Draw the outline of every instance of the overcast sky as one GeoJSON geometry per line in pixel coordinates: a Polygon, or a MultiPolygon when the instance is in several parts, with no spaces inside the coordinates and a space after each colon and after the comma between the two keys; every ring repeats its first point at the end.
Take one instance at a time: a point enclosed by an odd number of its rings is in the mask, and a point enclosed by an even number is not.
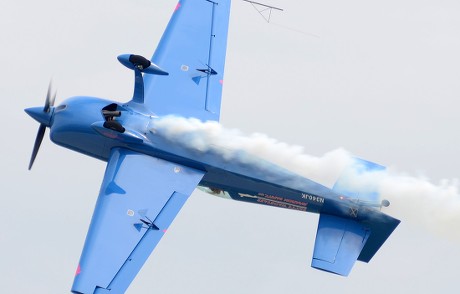
{"type": "MultiPolygon", "coordinates": [[[[246,133],[261,132],[285,142],[305,146],[306,152],[319,156],[328,151],[342,147],[359,156],[413,175],[426,177],[436,184],[442,179],[459,179],[460,119],[460,2],[454,0],[320,1],[268,0],[264,2],[286,9],[272,14],[272,24],[267,24],[247,2],[235,0],[232,5],[221,121],[225,126],[239,129],[246,133]]],[[[106,164],[54,145],[46,135],[32,171],[26,171],[38,125],[23,112],[23,108],[43,105],[49,80],[53,79],[58,90],[57,105],[69,96],[88,95],[126,101],[132,96],[133,74],[117,62],[116,56],[123,53],[135,53],[150,57],[176,4],[176,0],[114,0],[44,1],[4,0],[0,2],[0,59],[2,112],[1,181],[0,247],[2,254],[0,265],[0,288],[3,293],[69,293],[106,164]]],[[[458,287],[459,244],[426,230],[414,222],[406,221],[404,212],[397,215],[403,222],[369,264],[357,263],[348,279],[311,269],[310,265],[317,223],[316,215],[220,199],[195,191],[129,289],[128,293],[375,293],[454,293],[458,287]]],[[[407,213],[417,212],[417,201],[407,213]]]]}

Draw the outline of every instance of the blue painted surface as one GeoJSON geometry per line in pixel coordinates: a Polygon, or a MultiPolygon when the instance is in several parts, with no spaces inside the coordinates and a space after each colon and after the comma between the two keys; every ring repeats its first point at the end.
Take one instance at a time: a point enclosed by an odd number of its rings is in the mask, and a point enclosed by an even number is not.
{"type": "Polygon", "coordinates": [[[114,148],[111,153],[81,258],[79,265],[79,272],[75,278],[72,291],[78,293],[93,293],[97,287],[111,290],[111,293],[123,293],[144,263],[146,259],[161,238],[180,209],[201,179],[205,172],[124,149],[114,148]]]}
{"type": "Polygon", "coordinates": [[[230,0],[217,0],[213,1],[197,0],[179,1],[179,2],[162,38],[152,58],[152,62],[168,72],[170,76],[145,76],[145,104],[156,114],[160,116],[171,114],[175,114],[186,117],[195,117],[204,120],[219,120],[225,60],[230,4],[230,0]]]}
{"type": "Polygon", "coordinates": [[[369,175],[372,173],[377,173],[385,171],[387,167],[362,159],[358,158],[354,158],[353,164],[346,169],[333,186],[333,190],[338,193],[358,200],[361,202],[377,203],[379,200],[379,195],[375,187],[365,187],[368,189],[359,189],[359,188],[350,186],[349,181],[349,174],[352,174],[353,176],[362,174],[366,173],[369,175]]]}
{"type": "Polygon", "coordinates": [[[162,76],[169,75],[169,73],[165,71],[156,65],[147,60],[148,64],[138,64],[133,61],[132,58],[135,55],[129,54],[122,54],[117,57],[121,64],[134,71],[135,80],[135,84],[132,102],[139,103],[144,103],[144,80],[142,74],[143,73],[162,76]]]}
{"type": "MultiPolygon", "coordinates": [[[[382,213],[373,207],[342,195],[354,195],[355,191],[345,191],[339,182],[333,190],[286,170],[267,161],[253,157],[248,161],[229,160],[215,152],[200,152],[164,137],[153,129],[156,120],[163,115],[176,115],[214,121],[219,121],[230,1],[184,0],[179,3],[154,55],[151,60],[170,75],[144,75],[135,66],[135,88],[133,98],[128,104],[92,97],[72,97],[45,113],[40,112],[42,108],[32,108],[27,111],[34,119],[50,128],[50,138],[56,144],[107,162],[107,168],[72,290],[76,293],[123,293],[129,285],[188,197],[196,186],[213,195],[246,202],[321,214],[313,263],[314,267],[344,275],[348,274],[355,260],[368,262],[400,222],[382,213]]],[[[365,162],[364,168],[377,168],[372,163],[365,162]]],[[[121,56],[121,62],[126,65],[128,56],[121,56]]]]}
{"type": "Polygon", "coordinates": [[[43,124],[48,127],[51,125],[53,114],[53,109],[49,112],[45,112],[43,111],[43,107],[31,107],[31,108],[24,109],[26,113],[33,118],[38,122],[41,124],[43,124]]]}
{"type": "Polygon", "coordinates": [[[355,220],[325,214],[321,214],[319,221],[313,256],[312,263],[312,267],[344,276],[348,276],[352,268],[367,240],[371,232],[366,226],[355,220]]]}

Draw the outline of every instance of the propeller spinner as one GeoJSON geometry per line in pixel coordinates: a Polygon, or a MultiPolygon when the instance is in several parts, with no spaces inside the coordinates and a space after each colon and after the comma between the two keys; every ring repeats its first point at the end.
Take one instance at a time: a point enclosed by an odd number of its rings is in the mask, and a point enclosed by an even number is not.
{"type": "Polygon", "coordinates": [[[40,123],[40,125],[36,137],[31,157],[28,169],[31,169],[36,157],[42,141],[47,127],[51,127],[51,120],[53,112],[53,106],[55,101],[56,93],[51,93],[52,86],[52,82],[50,82],[48,88],[44,107],[34,107],[25,109],[25,112],[33,118],[40,123]]]}

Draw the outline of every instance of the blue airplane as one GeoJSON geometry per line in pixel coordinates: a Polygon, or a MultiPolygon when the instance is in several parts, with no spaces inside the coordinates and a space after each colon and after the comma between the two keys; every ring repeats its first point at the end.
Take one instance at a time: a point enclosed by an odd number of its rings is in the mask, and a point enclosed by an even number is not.
{"type": "MultiPolygon", "coordinates": [[[[107,166],[72,288],[72,293],[124,293],[185,202],[197,186],[213,195],[226,197],[236,200],[320,214],[311,267],[347,277],[356,260],[368,263],[401,221],[384,214],[370,203],[357,201],[357,195],[363,196],[362,191],[348,191],[340,177],[333,190],[260,159],[244,162],[230,161],[217,152],[200,152],[166,138],[152,128],[155,122],[162,117],[171,115],[208,121],[219,121],[230,7],[230,0],[180,0],[171,19],[151,60],[132,54],[119,55],[118,60],[134,72],[135,83],[133,98],[126,103],[86,96],[73,97],[54,107],[55,96],[48,90],[44,107],[29,108],[24,110],[40,124],[29,166],[31,169],[47,127],[50,129],[50,138],[56,144],[107,162],[107,166]],[[264,164],[252,164],[257,160],[264,164]]],[[[360,161],[364,170],[381,170],[382,166],[366,161],[360,161]]]]}

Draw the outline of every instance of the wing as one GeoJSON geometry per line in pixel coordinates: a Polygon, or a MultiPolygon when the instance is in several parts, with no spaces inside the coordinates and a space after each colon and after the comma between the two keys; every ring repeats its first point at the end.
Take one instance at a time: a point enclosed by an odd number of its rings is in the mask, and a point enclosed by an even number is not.
{"type": "Polygon", "coordinates": [[[152,61],[170,74],[166,76],[144,75],[144,81],[145,91],[144,102],[153,112],[160,116],[172,114],[187,117],[194,117],[204,120],[219,120],[225,58],[230,6],[230,0],[181,0],[178,4],[152,59],[152,61]]]}
{"type": "Polygon", "coordinates": [[[203,176],[204,172],[145,155],[122,149],[113,149],[110,156],[101,188],[72,289],[73,293],[123,293],[129,285],[168,228],[172,221],[203,176]]]}

